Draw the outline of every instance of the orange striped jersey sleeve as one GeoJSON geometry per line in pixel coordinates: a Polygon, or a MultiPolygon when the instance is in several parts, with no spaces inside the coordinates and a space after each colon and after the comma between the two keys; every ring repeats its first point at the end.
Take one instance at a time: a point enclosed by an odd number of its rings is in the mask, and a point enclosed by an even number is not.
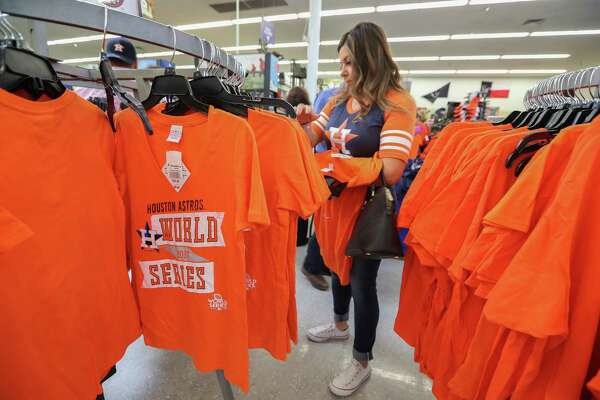
{"type": "Polygon", "coordinates": [[[388,95],[389,100],[395,108],[384,113],[384,124],[381,131],[379,153],[379,158],[393,158],[406,161],[409,157],[413,142],[416,119],[416,108],[415,101],[409,93],[405,92],[393,92],[388,95]]]}
{"type": "Polygon", "coordinates": [[[319,114],[319,118],[311,123],[311,128],[313,132],[318,136],[318,142],[322,141],[328,125],[331,111],[335,107],[338,97],[336,96],[332,96],[323,108],[319,114]]]}

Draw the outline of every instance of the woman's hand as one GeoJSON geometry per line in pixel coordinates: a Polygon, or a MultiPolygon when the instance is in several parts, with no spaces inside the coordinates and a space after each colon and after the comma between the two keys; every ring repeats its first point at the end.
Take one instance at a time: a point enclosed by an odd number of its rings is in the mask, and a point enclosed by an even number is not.
{"type": "Polygon", "coordinates": [[[318,115],[314,114],[313,111],[312,106],[304,104],[299,104],[296,108],[296,113],[298,122],[302,125],[304,125],[310,123],[315,120],[318,119],[318,115]]]}
{"type": "Polygon", "coordinates": [[[296,108],[297,121],[301,124],[310,140],[312,146],[315,147],[319,140],[318,135],[311,129],[311,124],[314,120],[318,119],[318,115],[314,114],[311,106],[304,104],[299,104],[296,108]]]}

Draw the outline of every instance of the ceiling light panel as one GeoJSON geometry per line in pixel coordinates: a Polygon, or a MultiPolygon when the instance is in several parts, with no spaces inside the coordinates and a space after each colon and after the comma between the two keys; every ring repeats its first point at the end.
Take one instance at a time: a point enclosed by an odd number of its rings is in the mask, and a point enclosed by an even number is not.
{"type": "Polygon", "coordinates": [[[233,24],[232,20],[223,20],[219,21],[207,22],[203,23],[191,24],[175,26],[176,29],[183,31],[194,30],[214,28],[232,26],[233,24]]]}
{"type": "Polygon", "coordinates": [[[448,1],[437,1],[418,3],[412,3],[389,5],[380,6],[376,7],[376,12],[392,12],[397,11],[420,10],[427,9],[442,8],[464,6],[468,4],[468,0],[452,0],[448,1]]]}
{"type": "Polygon", "coordinates": [[[287,43],[278,43],[271,45],[267,46],[270,48],[288,48],[303,47],[307,47],[309,43],[305,42],[291,42],[287,43]]]}
{"type": "Polygon", "coordinates": [[[411,62],[430,61],[439,61],[440,57],[436,56],[414,56],[412,57],[393,57],[393,60],[397,62],[411,62]]]}
{"type": "Polygon", "coordinates": [[[366,14],[375,12],[375,7],[361,7],[357,8],[338,9],[330,10],[324,10],[320,12],[322,17],[332,16],[347,15],[366,14]]]}
{"type": "Polygon", "coordinates": [[[502,57],[499,55],[468,55],[466,56],[441,56],[440,59],[442,61],[458,61],[479,60],[498,60],[502,57]]]}
{"type": "Polygon", "coordinates": [[[498,74],[507,74],[509,70],[507,69],[467,69],[463,70],[457,70],[456,73],[459,74],[487,74],[491,75],[498,74]]]}
{"type": "Polygon", "coordinates": [[[600,29],[593,29],[589,30],[578,30],[556,31],[546,31],[532,32],[531,35],[533,37],[537,37],[560,36],[564,36],[587,35],[596,35],[600,34],[600,29]]]}
{"type": "Polygon", "coordinates": [[[500,59],[507,60],[514,60],[535,59],[566,59],[572,56],[569,54],[521,54],[519,55],[502,55],[500,59]]]}
{"type": "Polygon", "coordinates": [[[450,69],[448,70],[410,70],[406,72],[411,75],[426,75],[445,74],[452,74],[456,73],[456,70],[450,69]]]}
{"type": "Polygon", "coordinates": [[[514,69],[509,71],[510,74],[547,74],[549,75],[554,74],[558,74],[563,73],[567,71],[566,69],[514,69]]]}
{"type": "Polygon", "coordinates": [[[450,35],[432,35],[428,36],[421,36],[399,37],[392,37],[388,38],[388,43],[409,42],[413,42],[436,41],[442,41],[450,39],[450,35]]]}
{"type": "Polygon", "coordinates": [[[281,21],[293,20],[297,20],[299,18],[297,13],[293,13],[291,14],[286,14],[278,15],[266,16],[265,15],[264,20],[272,22],[281,21]]]}
{"type": "Polygon", "coordinates": [[[482,5],[503,4],[510,3],[527,2],[532,2],[537,0],[470,0],[469,5],[482,5]]]}
{"type": "Polygon", "coordinates": [[[455,34],[451,35],[451,40],[464,40],[487,39],[515,38],[523,38],[529,36],[529,32],[509,32],[505,33],[485,33],[477,34],[479,33],[461,34],[455,34]]]}

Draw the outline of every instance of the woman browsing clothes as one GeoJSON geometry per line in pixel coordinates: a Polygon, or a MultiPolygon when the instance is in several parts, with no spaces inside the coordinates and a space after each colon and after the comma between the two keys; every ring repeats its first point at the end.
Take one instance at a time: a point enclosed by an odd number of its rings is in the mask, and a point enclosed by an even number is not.
{"type": "Polygon", "coordinates": [[[341,37],[337,48],[340,61],[340,73],[345,85],[325,106],[319,116],[313,115],[309,105],[298,105],[298,120],[303,121],[314,120],[304,126],[313,146],[325,138],[329,151],[315,155],[323,172],[330,183],[332,197],[315,215],[315,229],[325,263],[332,270],[333,322],[309,329],[307,333],[309,340],[319,343],[336,340],[347,340],[350,336],[348,321],[350,300],[354,299],[355,326],[352,362],[329,383],[330,391],[339,396],[349,396],[365,383],[370,375],[379,314],[376,280],[381,260],[345,256],[345,250],[366,195],[368,186],[383,179],[387,185],[393,185],[400,179],[411,149],[416,116],[415,102],[407,91],[402,88],[399,70],[392,58],[385,33],[378,25],[371,23],[360,23],[341,37]]]}

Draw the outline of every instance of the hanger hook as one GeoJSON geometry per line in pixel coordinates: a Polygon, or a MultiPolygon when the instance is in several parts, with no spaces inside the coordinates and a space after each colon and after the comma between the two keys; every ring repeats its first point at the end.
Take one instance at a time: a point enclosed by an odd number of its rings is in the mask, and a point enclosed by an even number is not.
{"type": "Polygon", "coordinates": [[[171,67],[174,67],[174,59],[176,54],[177,44],[177,39],[176,32],[175,28],[171,25],[170,27],[172,32],[173,38],[173,51],[172,56],[170,61],[171,67]]]}
{"type": "Polygon", "coordinates": [[[200,45],[202,51],[202,55],[196,67],[196,71],[194,72],[199,72],[201,64],[204,62],[205,54],[204,46],[203,41],[199,36],[195,36],[198,41],[200,45]]]}
{"type": "Polygon", "coordinates": [[[592,70],[590,76],[590,81],[588,86],[588,90],[590,94],[591,100],[594,101],[595,99],[595,97],[592,90],[593,80],[593,78],[598,67],[593,67],[591,68],[592,70]]]}
{"type": "Polygon", "coordinates": [[[108,7],[104,2],[104,21],[103,34],[103,38],[101,46],[101,53],[105,51],[107,30],[108,18],[108,7]]]}

